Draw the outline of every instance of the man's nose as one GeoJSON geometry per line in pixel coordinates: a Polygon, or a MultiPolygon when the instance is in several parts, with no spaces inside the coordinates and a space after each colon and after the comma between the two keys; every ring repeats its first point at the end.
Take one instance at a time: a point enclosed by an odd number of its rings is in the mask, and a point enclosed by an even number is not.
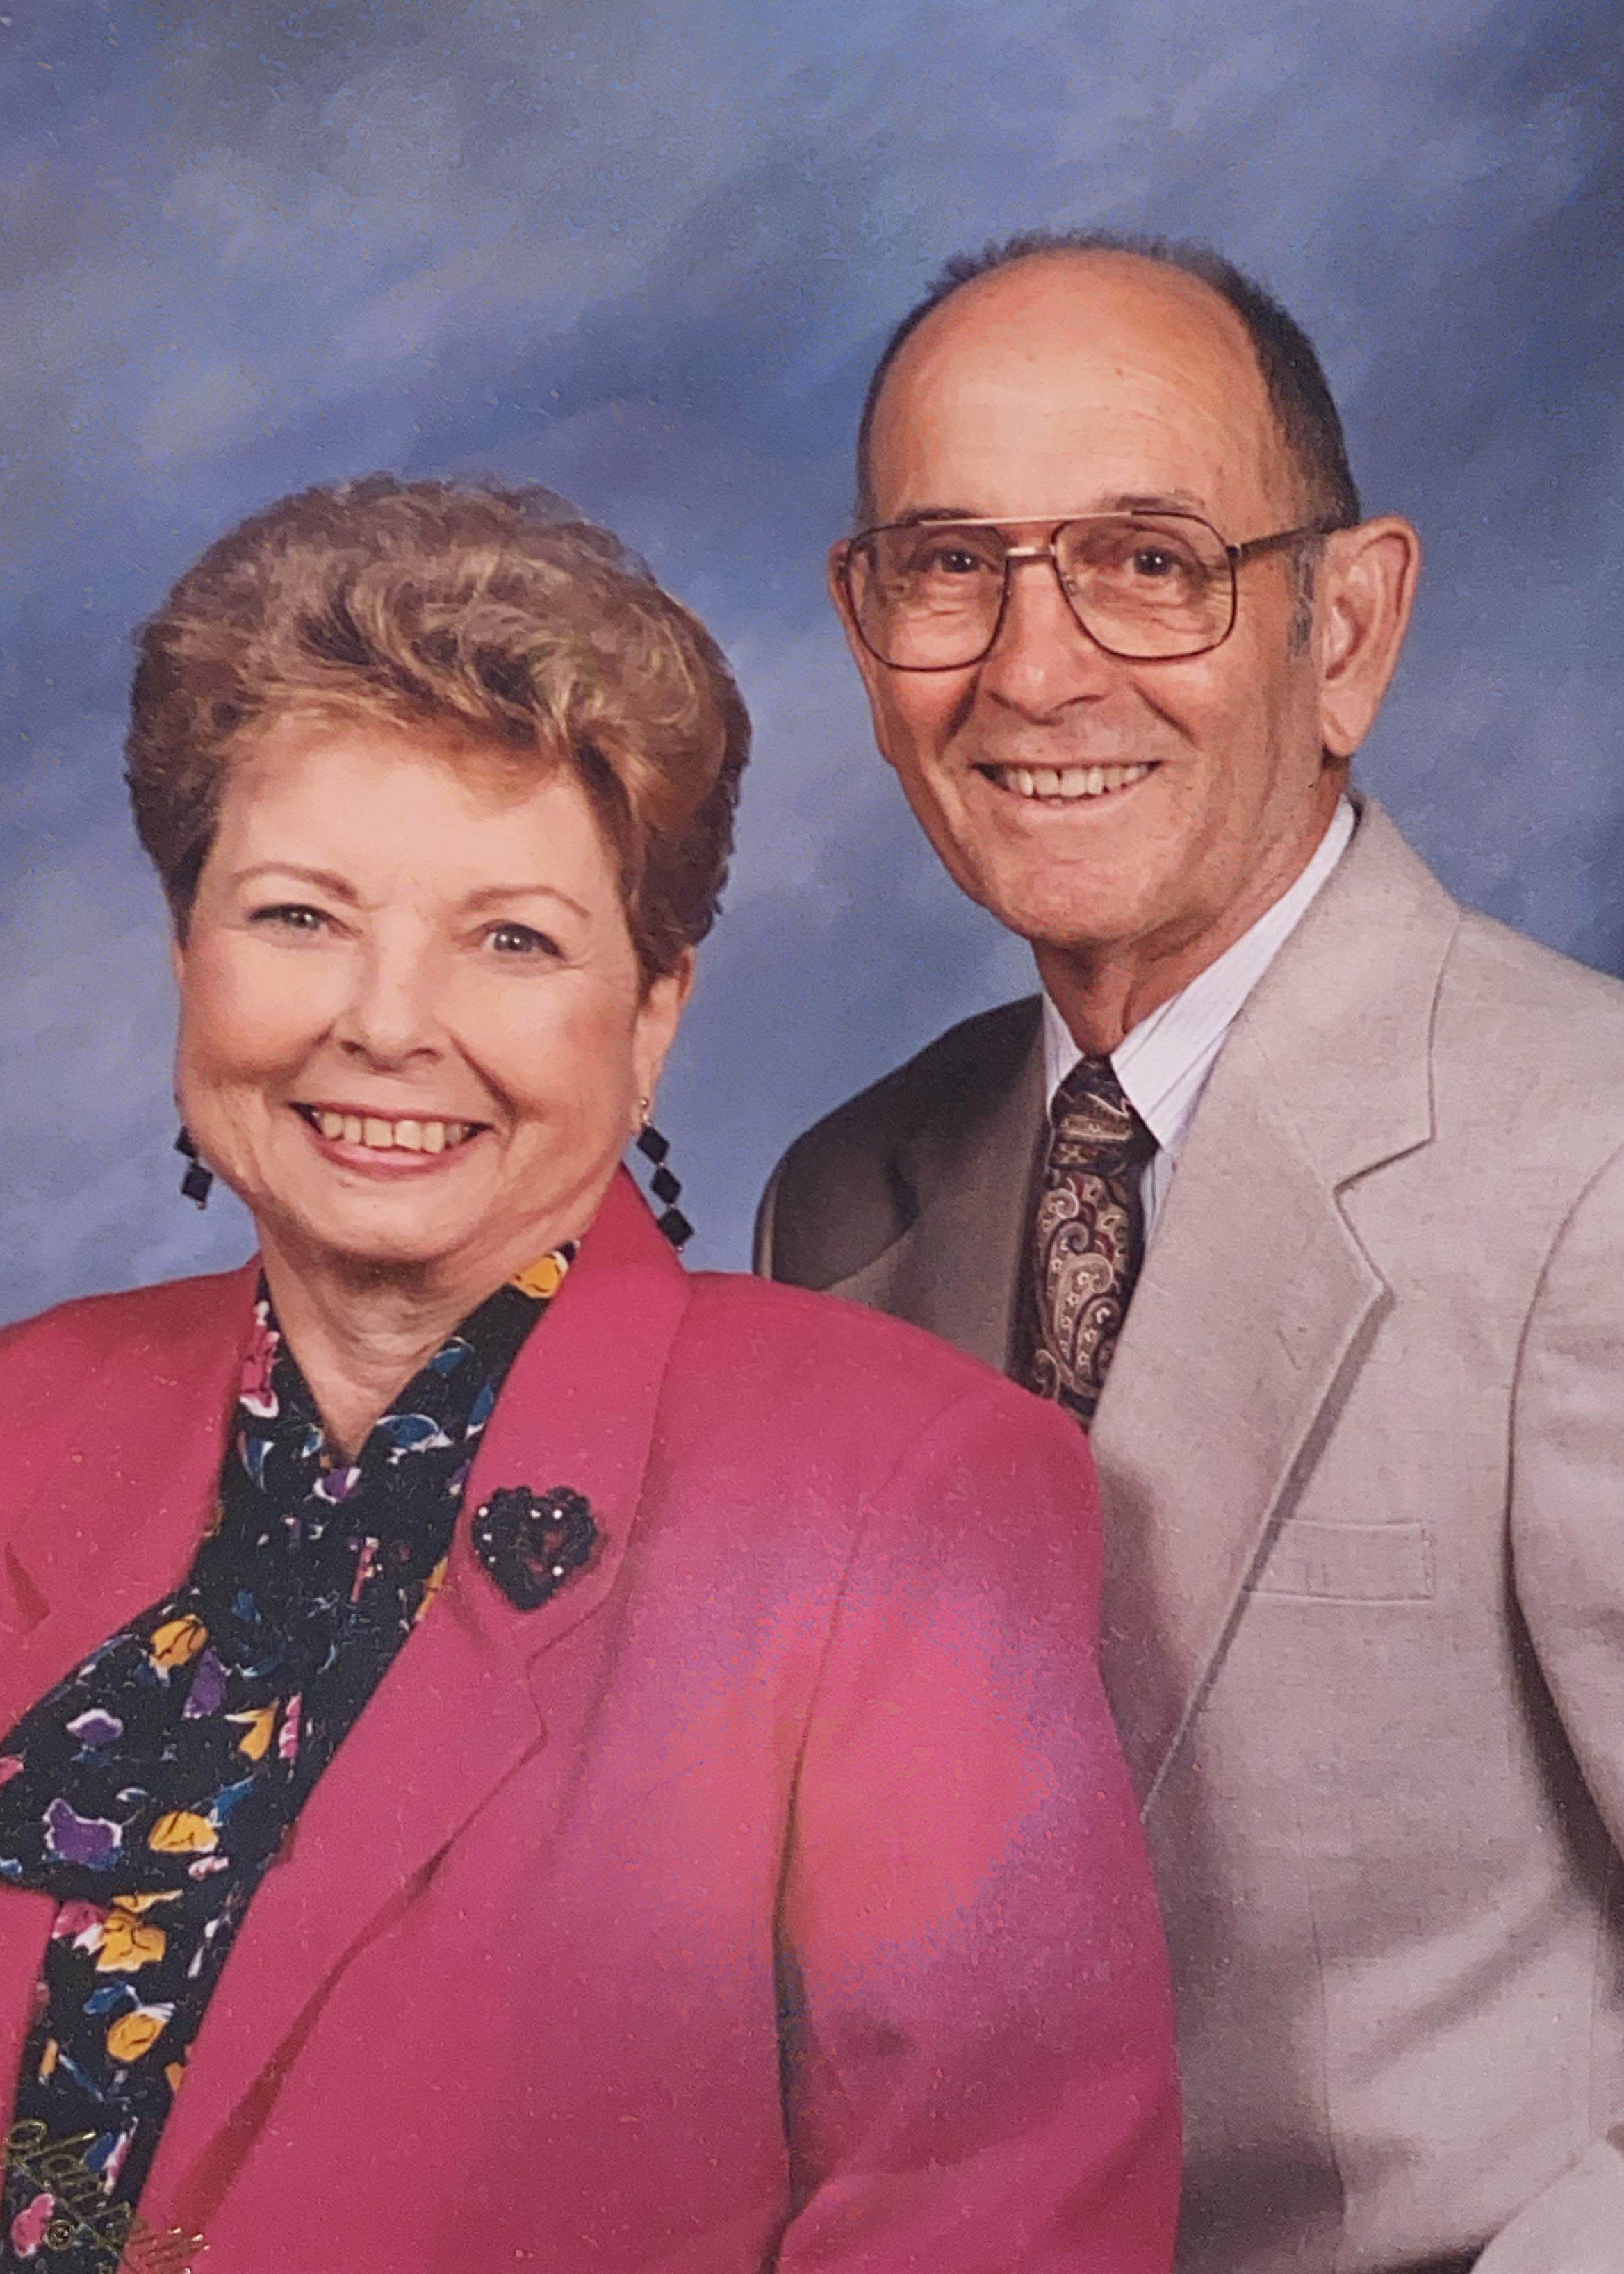
{"type": "Polygon", "coordinates": [[[1087,634],[1061,589],[1057,565],[1049,554],[1011,557],[1007,568],[1008,589],[997,639],[980,670],[979,692],[1028,716],[1045,717],[1073,702],[1099,700],[1115,685],[1121,666],[1087,634]]]}
{"type": "Polygon", "coordinates": [[[424,1055],[437,1056],[443,1046],[433,957],[422,946],[407,941],[374,941],[356,960],[349,997],[336,1025],[335,1038],[347,1051],[383,1069],[395,1068],[424,1055]]]}

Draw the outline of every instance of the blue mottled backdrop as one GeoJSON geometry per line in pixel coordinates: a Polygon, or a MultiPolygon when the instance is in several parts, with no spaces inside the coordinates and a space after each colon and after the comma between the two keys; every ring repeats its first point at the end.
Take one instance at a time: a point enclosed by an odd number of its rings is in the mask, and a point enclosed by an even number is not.
{"type": "Polygon", "coordinates": [[[963,1013],[1025,985],[1025,956],[940,877],[879,761],[821,586],[821,559],[849,500],[848,443],[868,366],[883,331],[950,252],[1030,224],[1097,223],[1207,237],[1266,279],[1317,335],[1342,401],[1367,501],[1414,516],[1430,554],[1418,627],[1363,772],[1455,890],[1590,961],[1624,969],[1620,553],[1623,522],[1620,31],[1613,0],[825,0],[815,10],[737,0],[1,0],[1,327],[0,1318],[78,1291],[235,1261],[248,1231],[229,1201],[200,1218],[176,1196],[168,1069],[172,1011],[159,898],[133,847],[118,783],[128,630],[207,539],[252,506],[300,484],[379,466],[541,478],[621,530],[710,621],[734,659],[758,726],[733,883],[663,1100],[709,1262],[741,1262],[755,1193],[779,1145],[808,1118],[963,1013]]]}

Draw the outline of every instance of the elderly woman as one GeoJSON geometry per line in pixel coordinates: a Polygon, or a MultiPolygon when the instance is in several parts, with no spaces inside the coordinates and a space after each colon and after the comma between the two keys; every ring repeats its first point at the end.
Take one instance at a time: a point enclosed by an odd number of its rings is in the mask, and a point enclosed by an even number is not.
{"type": "Polygon", "coordinates": [[[211,549],[143,632],[129,751],[137,822],[173,910],[188,1191],[222,1177],[253,1212],[260,1254],[238,1272],[70,1305],[0,1337],[0,2074],[10,2099],[0,2264],[51,2274],[208,2266],[220,2274],[444,2274],[515,2265],[560,2274],[1155,2272],[1169,2262],[1177,2158],[1169,2004],[1143,1857],[1094,1666],[1094,1505],[1078,1433],[1014,1388],[891,1321],[732,1276],[687,1276],[620,1161],[646,1118],[723,876],[748,725],[716,647],[633,558],[545,494],[373,478],[274,505],[211,549]]]}

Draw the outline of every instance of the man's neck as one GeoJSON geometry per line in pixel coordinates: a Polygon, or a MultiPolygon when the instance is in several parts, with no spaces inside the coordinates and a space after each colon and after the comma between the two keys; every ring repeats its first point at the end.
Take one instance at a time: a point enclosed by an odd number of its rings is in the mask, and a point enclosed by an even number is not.
{"type": "Polygon", "coordinates": [[[1245,892],[1195,932],[1154,934],[1134,941],[1079,945],[1034,941],[1034,953],[1042,983],[1079,1050],[1091,1057],[1109,1056],[1133,1028],[1229,952],[1297,882],[1313,859],[1341,801],[1340,785],[1311,833],[1285,857],[1258,871],[1245,892]]]}

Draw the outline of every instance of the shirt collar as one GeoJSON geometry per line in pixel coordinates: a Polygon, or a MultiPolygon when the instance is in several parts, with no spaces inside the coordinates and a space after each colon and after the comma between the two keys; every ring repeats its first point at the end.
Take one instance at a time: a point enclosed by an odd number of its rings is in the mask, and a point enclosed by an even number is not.
{"type": "MultiPolygon", "coordinates": [[[[1164,1150],[1177,1152],[1214,1063],[1231,1025],[1270,963],[1333,872],[1354,832],[1357,814],[1344,794],[1314,854],[1297,880],[1229,949],[1133,1028],[1111,1056],[1111,1065],[1128,1098],[1164,1150]]],[[[1056,1089],[1082,1055],[1053,1001],[1045,990],[1042,1006],[1047,1099],[1052,1104],[1056,1089]]]]}

